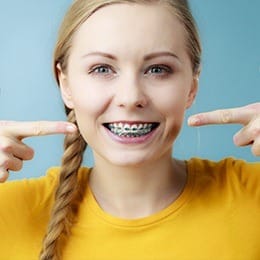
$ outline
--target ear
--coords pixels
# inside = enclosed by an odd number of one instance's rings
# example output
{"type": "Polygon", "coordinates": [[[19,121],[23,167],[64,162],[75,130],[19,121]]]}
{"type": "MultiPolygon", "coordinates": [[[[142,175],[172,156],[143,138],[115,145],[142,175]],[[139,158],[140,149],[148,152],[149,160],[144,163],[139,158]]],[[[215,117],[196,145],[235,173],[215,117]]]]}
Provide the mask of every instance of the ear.
{"type": "Polygon", "coordinates": [[[61,94],[63,101],[68,108],[73,109],[74,107],[72,99],[71,90],[69,86],[67,77],[62,70],[60,64],[57,64],[56,68],[57,72],[58,79],[59,81],[59,85],[61,93],[61,94]]]}
{"type": "Polygon", "coordinates": [[[190,108],[192,105],[194,101],[198,91],[199,79],[198,75],[195,75],[192,81],[191,87],[189,93],[186,105],[186,109],[190,108]]]}

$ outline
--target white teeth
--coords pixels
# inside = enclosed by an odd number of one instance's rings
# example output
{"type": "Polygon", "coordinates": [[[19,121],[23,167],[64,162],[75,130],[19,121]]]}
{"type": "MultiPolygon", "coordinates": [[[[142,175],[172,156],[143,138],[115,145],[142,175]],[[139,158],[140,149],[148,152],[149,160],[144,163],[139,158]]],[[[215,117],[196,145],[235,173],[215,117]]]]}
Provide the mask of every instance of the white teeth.
{"type": "Polygon", "coordinates": [[[131,128],[129,124],[125,124],[123,127],[125,131],[127,131],[131,130],[131,128]]]}
{"type": "Polygon", "coordinates": [[[119,136],[132,137],[138,137],[146,134],[152,131],[152,128],[153,124],[149,123],[139,124],[135,124],[131,125],[127,123],[111,123],[107,125],[109,126],[107,127],[111,130],[110,131],[119,136]]]}
{"type": "Polygon", "coordinates": [[[136,124],[135,124],[131,126],[131,130],[134,131],[136,131],[138,129],[136,124]]]}

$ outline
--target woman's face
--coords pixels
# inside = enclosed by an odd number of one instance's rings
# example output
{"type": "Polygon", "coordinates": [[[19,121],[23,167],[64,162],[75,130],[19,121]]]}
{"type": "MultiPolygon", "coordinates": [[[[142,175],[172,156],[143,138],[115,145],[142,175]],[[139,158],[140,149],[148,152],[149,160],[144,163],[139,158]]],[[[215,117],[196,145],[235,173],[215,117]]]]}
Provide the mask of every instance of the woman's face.
{"type": "Polygon", "coordinates": [[[61,88],[64,101],[67,106],[75,110],[78,124],[83,137],[92,148],[96,162],[101,160],[120,166],[140,165],[144,163],[149,163],[160,158],[170,157],[173,143],[180,130],[186,108],[190,106],[196,93],[196,81],[193,76],[190,60],[187,53],[184,27],[171,12],[168,8],[162,5],[115,4],[101,8],[97,11],[79,28],[74,37],[68,63],[68,68],[66,74],[60,73],[61,88]]]}

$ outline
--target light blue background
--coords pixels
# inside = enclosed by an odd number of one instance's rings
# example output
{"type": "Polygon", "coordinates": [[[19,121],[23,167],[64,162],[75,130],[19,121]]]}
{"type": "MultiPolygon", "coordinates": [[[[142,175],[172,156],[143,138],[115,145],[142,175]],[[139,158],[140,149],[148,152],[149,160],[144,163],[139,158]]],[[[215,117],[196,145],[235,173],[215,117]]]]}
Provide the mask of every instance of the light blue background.
{"type": "MultiPolygon", "coordinates": [[[[61,120],[65,119],[59,92],[53,78],[51,66],[52,53],[58,27],[65,11],[72,1],[66,0],[55,1],[51,0],[38,1],[32,0],[22,1],[18,0],[8,1],[1,0],[0,21],[0,120],[61,120]]],[[[191,0],[191,5],[199,27],[204,49],[203,58],[203,69],[200,81],[200,91],[195,104],[188,114],[228,107],[242,106],[260,100],[260,0],[191,0]]],[[[251,154],[249,148],[238,148],[233,145],[232,136],[239,127],[234,125],[202,127],[198,129],[190,128],[185,124],[181,135],[176,143],[174,155],[180,158],[187,158],[195,156],[204,157],[216,160],[228,156],[233,156],[253,161],[260,160],[251,154]]],[[[24,164],[23,170],[18,173],[11,173],[11,179],[40,176],[44,174],[47,168],[54,165],[59,165],[62,152],[63,136],[49,136],[26,139],[26,143],[30,144],[36,151],[34,160],[24,164]]],[[[89,152],[85,164],[92,165],[92,161],[89,152]]]]}

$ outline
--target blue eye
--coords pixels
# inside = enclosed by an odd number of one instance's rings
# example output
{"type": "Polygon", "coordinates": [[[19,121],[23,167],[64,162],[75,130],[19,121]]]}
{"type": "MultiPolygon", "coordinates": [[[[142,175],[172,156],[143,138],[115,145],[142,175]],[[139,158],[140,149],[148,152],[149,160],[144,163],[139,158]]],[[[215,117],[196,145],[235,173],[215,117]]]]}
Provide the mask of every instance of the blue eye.
{"type": "Polygon", "coordinates": [[[168,76],[168,75],[173,73],[173,71],[169,66],[163,65],[153,65],[151,66],[147,69],[145,73],[147,76],[147,74],[149,75],[160,77],[168,76]]]}
{"type": "Polygon", "coordinates": [[[154,67],[150,69],[150,72],[153,73],[158,74],[159,73],[163,73],[164,71],[165,70],[160,67],[154,67]]]}
{"type": "Polygon", "coordinates": [[[105,65],[101,65],[94,67],[90,72],[90,73],[101,74],[108,74],[112,72],[113,74],[113,72],[110,67],[109,67],[105,65]]]}
{"type": "Polygon", "coordinates": [[[113,79],[116,75],[116,71],[110,65],[104,64],[96,64],[98,65],[94,65],[88,70],[88,74],[95,78],[100,79],[113,79]]]}

